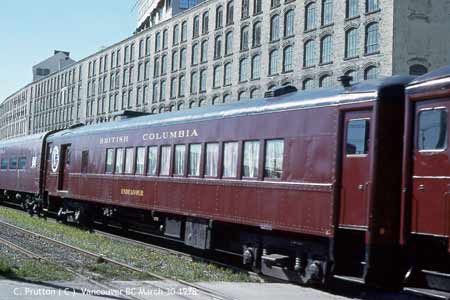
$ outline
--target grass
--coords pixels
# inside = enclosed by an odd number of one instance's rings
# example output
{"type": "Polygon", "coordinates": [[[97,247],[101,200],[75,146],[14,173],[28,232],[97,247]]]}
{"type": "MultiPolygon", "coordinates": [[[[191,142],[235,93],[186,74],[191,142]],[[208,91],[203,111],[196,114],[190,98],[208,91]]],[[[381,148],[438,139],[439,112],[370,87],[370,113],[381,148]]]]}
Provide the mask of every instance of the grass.
{"type": "Polygon", "coordinates": [[[5,257],[0,257],[0,275],[9,278],[21,278],[31,280],[48,281],[71,280],[73,277],[73,275],[55,265],[45,263],[30,259],[24,259],[16,260],[13,264],[13,260],[5,257]]]}
{"type": "MultiPolygon", "coordinates": [[[[156,251],[149,250],[142,246],[138,246],[96,235],[73,227],[47,222],[43,219],[33,218],[12,209],[0,207],[0,218],[10,223],[46,236],[59,240],[86,250],[104,255],[106,257],[120,261],[159,275],[179,278],[190,282],[209,281],[248,282],[254,280],[247,274],[242,272],[238,272],[207,263],[191,261],[189,258],[170,255],[156,251]]],[[[106,266],[102,265],[94,268],[103,268],[106,266]]]]}

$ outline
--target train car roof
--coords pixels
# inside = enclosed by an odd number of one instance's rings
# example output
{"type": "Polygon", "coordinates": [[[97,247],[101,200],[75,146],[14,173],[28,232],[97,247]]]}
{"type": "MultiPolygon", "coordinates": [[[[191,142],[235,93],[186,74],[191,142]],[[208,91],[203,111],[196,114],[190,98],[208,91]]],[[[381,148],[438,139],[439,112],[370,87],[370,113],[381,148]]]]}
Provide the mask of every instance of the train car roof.
{"type": "Polygon", "coordinates": [[[450,65],[432,71],[424,75],[418,77],[409,84],[407,88],[408,92],[416,91],[425,89],[430,87],[442,85],[450,85],[450,65]]]}
{"type": "Polygon", "coordinates": [[[36,134],[23,136],[5,140],[0,140],[0,148],[2,147],[9,146],[17,144],[21,144],[33,142],[41,141],[51,132],[44,132],[36,134]]]}
{"type": "Polygon", "coordinates": [[[60,131],[50,135],[49,139],[75,134],[81,135],[114,130],[124,130],[144,127],[147,126],[160,126],[171,125],[216,119],[290,110],[312,108],[352,103],[363,102],[378,99],[379,94],[383,89],[396,86],[404,87],[414,78],[409,76],[393,76],[382,79],[373,81],[365,81],[344,89],[343,87],[294,92],[277,97],[257,99],[248,101],[236,102],[229,104],[205,107],[181,111],[143,116],[134,118],[73,128],[60,131]]]}

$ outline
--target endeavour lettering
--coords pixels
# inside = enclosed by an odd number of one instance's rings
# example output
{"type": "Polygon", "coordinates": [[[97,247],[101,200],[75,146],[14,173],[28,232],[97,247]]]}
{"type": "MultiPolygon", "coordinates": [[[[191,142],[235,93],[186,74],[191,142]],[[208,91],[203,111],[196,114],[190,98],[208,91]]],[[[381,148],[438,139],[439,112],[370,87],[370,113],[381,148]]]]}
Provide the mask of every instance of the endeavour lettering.
{"type": "Polygon", "coordinates": [[[121,188],[121,195],[132,196],[136,196],[143,197],[144,195],[144,190],[140,190],[130,189],[123,188],[122,190],[121,188]]]}
{"type": "Polygon", "coordinates": [[[142,138],[144,141],[161,140],[179,138],[198,137],[199,135],[197,130],[195,129],[185,129],[187,130],[170,131],[154,133],[145,133],[142,138]]]}
{"type": "Polygon", "coordinates": [[[116,136],[112,137],[108,137],[100,138],[100,144],[106,144],[123,143],[127,143],[129,139],[129,137],[127,136],[116,136]]]}

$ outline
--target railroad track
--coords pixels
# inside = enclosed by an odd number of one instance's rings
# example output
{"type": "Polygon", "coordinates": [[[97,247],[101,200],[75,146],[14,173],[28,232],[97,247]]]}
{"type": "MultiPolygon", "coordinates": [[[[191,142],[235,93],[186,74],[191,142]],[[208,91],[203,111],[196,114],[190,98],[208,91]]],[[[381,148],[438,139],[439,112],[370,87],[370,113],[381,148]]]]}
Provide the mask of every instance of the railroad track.
{"type": "MultiPolygon", "coordinates": [[[[173,277],[167,277],[156,274],[127,264],[104,256],[100,254],[94,253],[60,241],[45,236],[0,220],[0,226],[4,226],[27,235],[31,237],[46,241],[47,243],[51,243],[60,247],[64,247],[85,256],[93,258],[97,261],[101,261],[113,265],[138,273],[145,274],[162,282],[172,284],[179,285],[193,289],[195,291],[213,299],[220,300],[234,300],[234,299],[211,289],[173,277]]],[[[46,258],[36,254],[29,250],[15,243],[2,238],[1,237],[0,242],[25,254],[36,259],[40,259],[51,263],[55,263],[46,258]]],[[[87,280],[87,279],[91,280],[73,269],[66,266],[63,267],[70,272],[87,280]]],[[[153,282],[148,284],[153,287],[168,292],[168,288],[159,286],[153,282]]],[[[177,296],[186,299],[192,299],[186,294],[178,294],[176,293],[172,296],[177,296]]],[[[92,281],[98,286],[104,285],[101,287],[110,289],[111,287],[92,281]]],[[[135,299],[137,297],[129,297],[135,299]]]]}

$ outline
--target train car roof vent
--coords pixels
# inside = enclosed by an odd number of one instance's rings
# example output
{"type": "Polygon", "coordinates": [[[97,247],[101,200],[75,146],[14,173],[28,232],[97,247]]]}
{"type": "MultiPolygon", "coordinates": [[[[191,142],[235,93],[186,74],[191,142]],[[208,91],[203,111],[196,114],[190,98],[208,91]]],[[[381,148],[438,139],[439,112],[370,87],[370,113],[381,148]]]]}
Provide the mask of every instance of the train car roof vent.
{"type": "Polygon", "coordinates": [[[351,82],[353,81],[353,77],[348,75],[343,75],[338,78],[338,81],[341,82],[341,83],[344,88],[348,88],[351,87],[351,82]]]}
{"type": "Polygon", "coordinates": [[[125,111],[117,113],[114,115],[114,119],[117,120],[133,118],[143,116],[149,115],[150,113],[138,111],[130,110],[125,110],[125,111]]]}
{"type": "Polygon", "coordinates": [[[83,123],[77,123],[72,125],[68,128],[71,129],[73,129],[84,126],[86,125],[83,123]]]}
{"type": "Polygon", "coordinates": [[[288,86],[285,86],[265,92],[264,97],[266,98],[270,98],[279,96],[298,91],[297,88],[291,85],[286,85],[288,86]]]}

